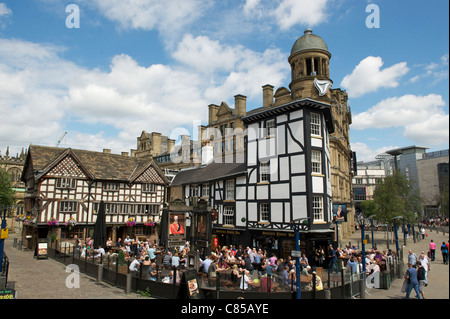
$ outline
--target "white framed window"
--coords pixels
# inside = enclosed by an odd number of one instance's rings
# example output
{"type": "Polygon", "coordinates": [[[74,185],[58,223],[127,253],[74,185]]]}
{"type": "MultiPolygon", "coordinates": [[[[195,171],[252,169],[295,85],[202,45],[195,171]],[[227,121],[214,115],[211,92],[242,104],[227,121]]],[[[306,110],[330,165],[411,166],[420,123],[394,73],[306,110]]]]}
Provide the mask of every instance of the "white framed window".
{"type": "Polygon", "coordinates": [[[316,173],[320,174],[322,173],[321,156],[321,152],[316,150],[312,150],[311,153],[311,161],[312,173],[316,173]]]}
{"type": "Polygon", "coordinates": [[[313,196],[313,215],[314,221],[324,221],[323,202],[323,198],[320,196],[313,196]]]}
{"type": "Polygon", "coordinates": [[[71,189],[75,189],[77,180],[72,178],[58,178],[56,184],[56,188],[60,188],[67,189],[67,188],[71,189]]]}
{"type": "Polygon", "coordinates": [[[270,214],[269,203],[260,203],[260,211],[259,209],[260,215],[260,221],[263,222],[270,222],[270,214]]]}
{"type": "Polygon", "coordinates": [[[223,225],[227,225],[234,226],[234,207],[230,206],[226,206],[224,207],[223,218],[223,225]]]}
{"type": "Polygon", "coordinates": [[[117,183],[111,182],[107,182],[103,184],[103,189],[107,191],[118,191],[119,187],[119,184],[117,183]]]}
{"type": "Polygon", "coordinates": [[[210,184],[203,184],[202,187],[202,197],[209,197],[210,192],[209,185],[210,184]]]}
{"type": "Polygon", "coordinates": [[[62,213],[73,213],[77,212],[78,208],[78,202],[72,201],[61,201],[59,204],[59,212],[62,213]]]}
{"type": "Polygon", "coordinates": [[[191,193],[191,196],[195,197],[196,196],[198,197],[199,194],[198,187],[197,185],[191,185],[190,189],[191,193]]]}
{"type": "Polygon", "coordinates": [[[311,135],[322,136],[321,129],[321,118],[320,114],[316,113],[311,113],[311,118],[310,122],[311,126],[311,135]]]}
{"type": "Polygon", "coordinates": [[[234,180],[227,180],[225,186],[226,186],[225,193],[225,199],[228,200],[234,200],[235,198],[235,193],[234,180]]]}
{"type": "Polygon", "coordinates": [[[276,131],[275,120],[273,119],[266,121],[266,135],[267,137],[271,137],[276,135],[276,131]]]}
{"type": "Polygon", "coordinates": [[[266,161],[268,162],[261,162],[260,165],[260,182],[270,182],[270,161],[266,161]]]}
{"type": "Polygon", "coordinates": [[[146,184],[142,184],[142,191],[144,192],[148,192],[153,193],[157,191],[157,186],[156,184],[152,184],[148,183],[146,184]]]}

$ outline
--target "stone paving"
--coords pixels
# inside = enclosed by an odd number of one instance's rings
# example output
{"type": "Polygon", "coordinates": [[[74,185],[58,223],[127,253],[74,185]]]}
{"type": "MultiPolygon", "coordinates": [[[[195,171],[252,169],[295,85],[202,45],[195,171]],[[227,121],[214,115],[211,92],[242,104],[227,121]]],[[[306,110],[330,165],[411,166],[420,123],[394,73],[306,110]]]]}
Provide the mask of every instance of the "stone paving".
{"type": "MultiPolygon", "coordinates": [[[[404,256],[405,272],[407,265],[407,259],[408,251],[412,250],[418,257],[421,251],[429,252],[428,245],[432,239],[436,244],[436,258],[434,262],[431,262],[431,269],[428,275],[428,286],[424,289],[425,299],[449,299],[449,265],[443,264],[443,258],[440,249],[442,242],[448,243],[449,237],[448,229],[444,235],[442,231],[436,232],[436,230],[427,230],[428,236],[423,240],[417,241],[415,244],[412,236],[406,240],[406,245],[404,249],[404,256]]],[[[371,288],[367,289],[368,294],[365,299],[404,299],[405,293],[400,292],[404,280],[398,278],[393,280],[389,289],[379,289],[371,288]]],[[[380,251],[387,249],[387,239],[385,231],[374,231],[374,243],[380,251]]],[[[350,236],[341,242],[341,246],[347,242],[358,243],[361,248],[361,233],[358,229],[350,236]]],[[[366,250],[370,249],[372,245],[371,231],[365,231],[365,234],[370,236],[368,243],[366,246],[366,250]]],[[[399,234],[399,247],[401,248],[404,243],[403,235],[399,234]]],[[[396,247],[395,242],[390,241],[389,248],[395,251],[396,247]]],[[[415,293],[411,292],[411,298],[415,299],[415,293]]],[[[389,238],[392,239],[392,233],[390,233],[389,238]]]]}
{"type": "Polygon", "coordinates": [[[69,277],[68,281],[69,285],[66,287],[66,279],[74,272],[66,272],[66,265],[63,264],[51,258],[45,259],[37,259],[33,257],[34,253],[31,251],[19,250],[13,246],[14,237],[18,238],[18,233],[10,233],[9,238],[5,242],[5,250],[10,262],[8,278],[8,283],[14,283],[14,288],[17,292],[17,299],[138,299],[146,298],[134,293],[126,294],[125,290],[115,287],[103,282],[97,282],[97,279],[79,272],[79,287],[70,288],[75,282],[69,277]]]}
{"type": "MultiPolygon", "coordinates": [[[[125,290],[115,287],[103,282],[97,282],[96,278],[80,273],[79,288],[68,288],[65,281],[71,273],[65,271],[67,266],[50,258],[37,260],[33,256],[33,252],[29,251],[19,250],[13,246],[13,240],[19,236],[18,232],[10,234],[9,238],[5,240],[5,251],[10,261],[8,282],[13,283],[17,292],[17,299],[145,299],[141,295],[134,293],[126,294],[125,290]]],[[[429,284],[425,289],[425,298],[430,299],[449,299],[449,266],[443,264],[439,247],[443,241],[447,242],[449,238],[448,233],[437,232],[427,230],[428,235],[425,239],[415,243],[412,238],[407,239],[404,259],[406,265],[406,258],[409,248],[418,255],[423,251],[428,251],[428,244],[432,238],[437,244],[436,260],[432,262],[431,269],[428,276],[429,284]]],[[[367,289],[368,294],[365,299],[403,299],[405,294],[400,291],[404,279],[394,279],[389,289],[367,289]]],[[[376,248],[383,250],[387,248],[386,232],[374,232],[376,248]]],[[[348,242],[361,244],[361,234],[359,230],[341,241],[341,246],[348,242]]],[[[399,235],[399,247],[403,246],[403,237],[399,235]]],[[[390,248],[395,250],[395,244],[390,241],[390,248]]],[[[371,238],[365,249],[371,248],[371,238]]],[[[372,232],[365,232],[371,236],[372,232]]],[[[410,296],[414,299],[415,293],[410,296]]]]}

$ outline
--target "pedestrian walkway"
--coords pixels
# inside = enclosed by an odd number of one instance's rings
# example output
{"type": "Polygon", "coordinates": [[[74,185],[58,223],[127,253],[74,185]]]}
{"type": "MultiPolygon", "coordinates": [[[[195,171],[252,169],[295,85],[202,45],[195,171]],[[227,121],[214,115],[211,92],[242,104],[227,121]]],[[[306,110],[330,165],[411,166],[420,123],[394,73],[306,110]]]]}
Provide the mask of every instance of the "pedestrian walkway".
{"type": "Polygon", "coordinates": [[[10,261],[8,277],[8,284],[12,283],[17,293],[17,299],[130,299],[145,298],[140,295],[134,293],[126,294],[124,290],[107,284],[103,282],[97,282],[97,279],[79,272],[79,287],[70,288],[76,283],[73,279],[74,271],[66,272],[66,265],[56,261],[52,258],[46,259],[35,259],[32,251],[19,250],[13,246],[14,238],[18,238],[18,233],[10,233],[9,238],[5,240],[5,251],[10,261]],[[68,283],[66,286],[66,279],[68,283]]]}
{"type": "MultiPolygon", "coordinates": [[[[427,230],[428,236],[423,240],[415,242],[411,235],[406,241],[406,245],[404,249],[404,254],[403,258],[406,272],[408,251],[411,250],[419,256],[421,251],[429,252],[428,245],[432,239],[437,245],[436,252],[436,260],[431,263],[431,269],[428,275],[428,286],[424,289],[425,299],[449,299],[449,265],[444,265],[442,255],[440,249],[442,242],[446,242],[450,239],[447,231],[444,236],[442,231],[436,232],[436,230],[431,231],[427,230]]],[[[404,280],[398,278],[391,282],[390,289],[378,289],[372,288],[367,289],[368,294],[365,299],[403,299],[406,295],[400,291],[404,280]]],[[[374,242],[378,250],[387,250],[387,239],[385,231],[374,231],[374,242]]],[[[356,243],[361,247],[361,233],[359,229],[350,236],[342,241],[341,246],[349,242],[356,243]]],[[[366,250],[372,249],[372,240],[370,231],[365,231],[370,237],[366,246],[366,250]]],[[[392,232],[389,236],[390,239],[389,248],[395,251],[397,246],[392,241],[392,232]]],[[[403,247],[404,241],[403,236],[399,234],[399,247],[403,247]]],[[[411,293],[411,298],[415,298],[415,293],[411,293]]]]}

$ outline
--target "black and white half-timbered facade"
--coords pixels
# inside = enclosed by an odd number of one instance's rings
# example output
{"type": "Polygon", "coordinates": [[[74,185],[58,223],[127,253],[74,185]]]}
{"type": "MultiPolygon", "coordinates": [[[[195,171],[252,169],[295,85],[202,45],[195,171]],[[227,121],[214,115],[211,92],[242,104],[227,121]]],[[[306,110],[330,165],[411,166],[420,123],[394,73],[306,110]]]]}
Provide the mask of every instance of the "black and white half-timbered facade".
{"type": "Polygon", "coordinates": [[[247,226],[253,245],[274,247],[287,253],[295,249],[293,222],[303,224],[307,221],[309,227],[302,227],[301,236],[302,252],[306,249],[306,245],[313,244],[308,250],[315,249],[316,240],[320,245],[331,242],[333,231],[329,229],[332,221],[332,202],[330,168],[330,153],[328,141],[328,134],[333,132],[333,123],[330,105],[310,99],[304,99],[269,108],[261,108],[248,112],[243,120],[247,128],[247,187],[246,212],[247,226]]]}
{"type": "Polygon", "coordinates": [[[275,107],[256,109],[247,113],[243,120],[247,128],[246,159],[245,163],[214,163],[204,166],[182,170],[174,179],[170,188],[171,200],[180,199],[184,201],[186,213],[190,214],[201,200],[207,203],[206,209],[214,215],[212,237],[219,245],[240,244],[255,247],[260,247],[286,255],[295,249],[293,222],[308,221],[308,227],[303,227],[301,234],[302,251],[331,243],[334,231],[330,228],[332,221],[332,202],[328,135],[334,131],[330,105],[310,99],[303,99],[275,107]]]}
{"type": "Polygon", "coordinates": [[[62,239],[67,239],[77,235],[80,239],[91,235],[96,220],[100,202],[104,201],[106,210],[106,221],[108,236],[114,241],[119,237],[123,237],[129,234],[136,236],[142,235],[156,240],[157,236],[156,226],[144,226],[153,223],[158,225],[168,181],[157,165],[152,160],[112,154],[107,151],[101,152],[31,145],[27,155],[21,180],[26,183],[25,206],[26,221],[24,221],[24,240],[29,239],[31,247],[38,238],[46,238],[50,229],[62,239]],[[129,220],[135,222],[133,227],[126,226],[129,220]],[[53,219],[59,226],[48,225],[53,219]]]}

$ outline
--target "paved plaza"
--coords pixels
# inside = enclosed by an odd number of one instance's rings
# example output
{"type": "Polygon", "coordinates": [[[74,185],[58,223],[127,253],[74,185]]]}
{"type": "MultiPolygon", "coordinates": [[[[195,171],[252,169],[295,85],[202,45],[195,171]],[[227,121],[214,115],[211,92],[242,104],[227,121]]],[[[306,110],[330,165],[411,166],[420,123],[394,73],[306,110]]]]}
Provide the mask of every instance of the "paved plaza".
{"type": "MultiPolygon", "coordinates": [[[[444,265],[442,255],[440,249],[441,243],[449,241],[449,234],[447,231],[444,236],[442,231],[436,232],[436,230],[427,230],[428,236],[423,240],[414,243],[412,236],[406,240],[405,252],[404,256],[405,272],[407,265],[407,259],[408,251],[411,250],[419,257],[420,252],[429,250],[428,245],[432,239],[436,244],[436,260],[431,263],[431,270],[428,275],[428,285],[424,291],[426,299],[449,299],[449,265],[444,265]]],[[[403,283],[403,279],[394,279],[389,289],[367,289],[368,294],[365,299],[403,299],[406,295],[400,291],[403,283]]],[[[387,241],[386,232],[382,231],[374,231],[374,243],[379,250],[387,250],[387,241]]],[[[361,248],[361,233],[358,229],[350,237],[345,239],[341,242],[341,246],[347,242],[358,243],[361,248]]],[[[369,240],[365,250],[370,250],[372,243],[371,231],[365,231],[365,235],[369,235],[369,240]]],[[[395,251],[396,247],[395,242],[392,241],[392,232],[389,236],[390,239],[389,248],[395,251]]],[[[401,248],[404,243],[403,235],[399,234],[399,247],[401,248]]],[[[415,298],[415,293],[411,292],[411,298],[415,298]]]]}
{"type": "MultiPolygon", "coordinates": [[[[146,298],[134,293],[126,294],[124,290],[102,282],[98,283],[95,278],[80,273],[79,288],[68,288],[65,283],[70,273],[66,272],[66,265],[51,259],[34,259],[32,251],[19,250],[13,246],[14,238],[18,238],[18,233],[10,233],[9,237],[5,242],[5,250],[10,261],[8,282],[13,283],[17,292],[17,299],[129,299],[146,298]]],[[[429,285],[425,289],[425,298],[430,299],[449,299],[449,266],[443,264],[440,249],[436,250],[436,261],[432,262],[429,278],[429,285]]],[[[406,265],[406,256],[409,248],[418,255],[422,251],[428,251],[428,244],[432,238],[439,247],[441,243],[449,239],[448,233],[428,231],[428,237],[421,241],[414,243],[413,238],[407,239],[406,252],[404,257],[406,265]]],[[[367,289],[368,294],[366,299],[403,299],[405,294],[400,291],[404,279],[396,279],[391,284],[390,289],[367,289]]],[[[386,232],[375,232],[375,243],[378,249],[383,250],[387,248],[386,232]]],[[[361,244],[361,231],[355,231],[350,237],[342,240],[341,245],[349,242],[361,244]]],[[[399,236],[399,245],[403,246],[403,237],[399,236]]],[[[390,248],[395,250],[395,243],[390,242],[390,248]]],[[[369,249],[371,245],[371,237],[365,249],[369,249]]],[[[410,296],[414,299],[415,293],[410,296]]],[[[365,233],[370,235],[370,231],[365,233]]]]}

